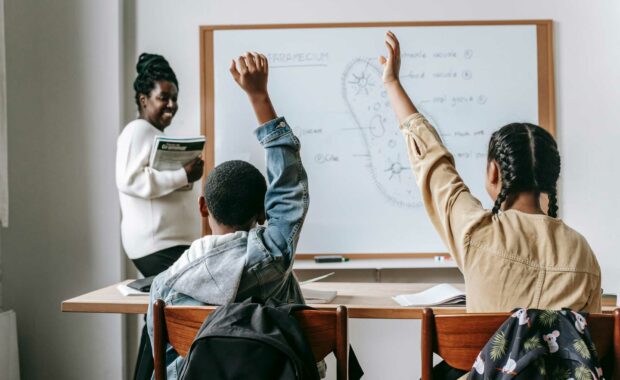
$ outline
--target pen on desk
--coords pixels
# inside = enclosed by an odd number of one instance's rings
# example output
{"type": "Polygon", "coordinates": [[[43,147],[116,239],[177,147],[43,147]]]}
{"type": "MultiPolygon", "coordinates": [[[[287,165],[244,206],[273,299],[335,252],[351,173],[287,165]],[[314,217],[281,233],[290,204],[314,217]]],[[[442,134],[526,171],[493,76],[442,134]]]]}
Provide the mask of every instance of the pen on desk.
{"type": "Polygon", "coordinates": [[[328,263],[341,262],[345,262],[349,261],[349,259],[345,257],[337,255],[327,255],[325,256],[315,256],[314,259],[316,263],[328,263]]]}

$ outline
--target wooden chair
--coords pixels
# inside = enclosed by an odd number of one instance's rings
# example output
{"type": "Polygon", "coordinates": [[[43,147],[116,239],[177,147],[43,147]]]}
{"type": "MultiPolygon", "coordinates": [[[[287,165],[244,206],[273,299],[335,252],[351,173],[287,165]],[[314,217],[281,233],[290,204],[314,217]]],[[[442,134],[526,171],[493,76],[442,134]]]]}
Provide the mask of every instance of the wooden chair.
{"type": "MultiPolygon", "coordinates": [[[[510,315],[510,313],[442,315],[434,315],[433,310],[426,307],[423,312],[422,325],[422,380],[432,380],[433,353],[437,353],[449,366],[465,371],[469,371],[480,351],[501,325],[510,315]]],[[[596,348],[607,379],[620,379],[620,309],[616,309],[612,314],[590,314],[587,320],[590,333],[596,348]]]]}
{"type": "MultiPolygon", "coordinates": [[[[217,307],[209,306],[166,306],[164,301],[158,299],[154,305],[154,363],[156,380],[166,380],[165,350],[167,342],[182,356],[186,356],[197,332],[206,318],[217,307]]],[[[348,314],[345,306],[338,306],[336,310],[306,310],[295,312],[295,317],[303,329],[309,341],[316,360],[320,361],[333,351],[335,355],[337,364],[337,380],[348,380],[348,314]]]]}

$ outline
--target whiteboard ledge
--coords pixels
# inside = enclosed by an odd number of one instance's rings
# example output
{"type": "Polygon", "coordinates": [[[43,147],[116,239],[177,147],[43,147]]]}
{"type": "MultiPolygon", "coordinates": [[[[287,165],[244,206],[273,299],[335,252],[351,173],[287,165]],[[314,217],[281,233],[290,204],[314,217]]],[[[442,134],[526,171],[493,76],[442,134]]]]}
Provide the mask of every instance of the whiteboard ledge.
{"type": "Polygon", "coordinates": [[[391,259],[357,259],[353,258],[346,262],[324,263],[315,263],[314,260],[296,260],[293,266],[294,270],[314,270],[357,269],[374,269],[378,270],[385,269],[427,269],[458,268],[454,260],[435,261],[435,259],[423,258],[391,259]]]}

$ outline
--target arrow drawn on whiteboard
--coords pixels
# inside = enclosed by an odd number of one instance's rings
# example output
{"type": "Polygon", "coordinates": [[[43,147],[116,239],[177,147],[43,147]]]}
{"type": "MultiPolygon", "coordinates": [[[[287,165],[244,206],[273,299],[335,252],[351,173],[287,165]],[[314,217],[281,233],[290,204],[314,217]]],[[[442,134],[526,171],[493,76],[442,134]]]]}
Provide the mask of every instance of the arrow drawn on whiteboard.
{"type": "Polygon", "coordinates": [[[342,79],[342,92],[344,100],[358,130],[362,135],[368,153],[356,155],[364,159],[374,182],[382,196],[391,203],[401,207],[420,207],[422,203],[419,191],[407,160],[407,152],[404,140],[398,126],[398,123],[392,110],[382,85],[381,70],[368,60],[362,59],[355,59],[346,67],[342,79]]]}

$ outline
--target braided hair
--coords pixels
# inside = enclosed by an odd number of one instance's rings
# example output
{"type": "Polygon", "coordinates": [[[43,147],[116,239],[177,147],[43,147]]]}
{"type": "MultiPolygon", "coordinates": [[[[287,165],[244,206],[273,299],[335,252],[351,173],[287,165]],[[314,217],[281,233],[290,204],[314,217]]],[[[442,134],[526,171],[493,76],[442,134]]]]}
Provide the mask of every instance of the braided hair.
{"type": "Polygon", "coordinates": [[[168,81],[174,83],[178,90],[178,82],[175,74],[168,62],[163,56],[155,54],[143,53],[140,56],[136,65],[137,76],[133,85],[135,92],[135,100],[139,111],[140,109],[140,95],[143,94],[148,97],[158,81],[168,81]]]}
{"type": "Polygon", "coordinates": [[[496,214],[507,197],[522,192],[533,192],[537,194],[546,193],[549,199],[548,216],[557,217],[558,208],[557,201],[557,181],[559,177],[561,164],[557,145],[551,134],[541,127],[527,123],[513,123],[505,126],[493,133],[489,142],[488,161],[496,161],[499,167],[502,187],[491,211],[496,214]]]}

